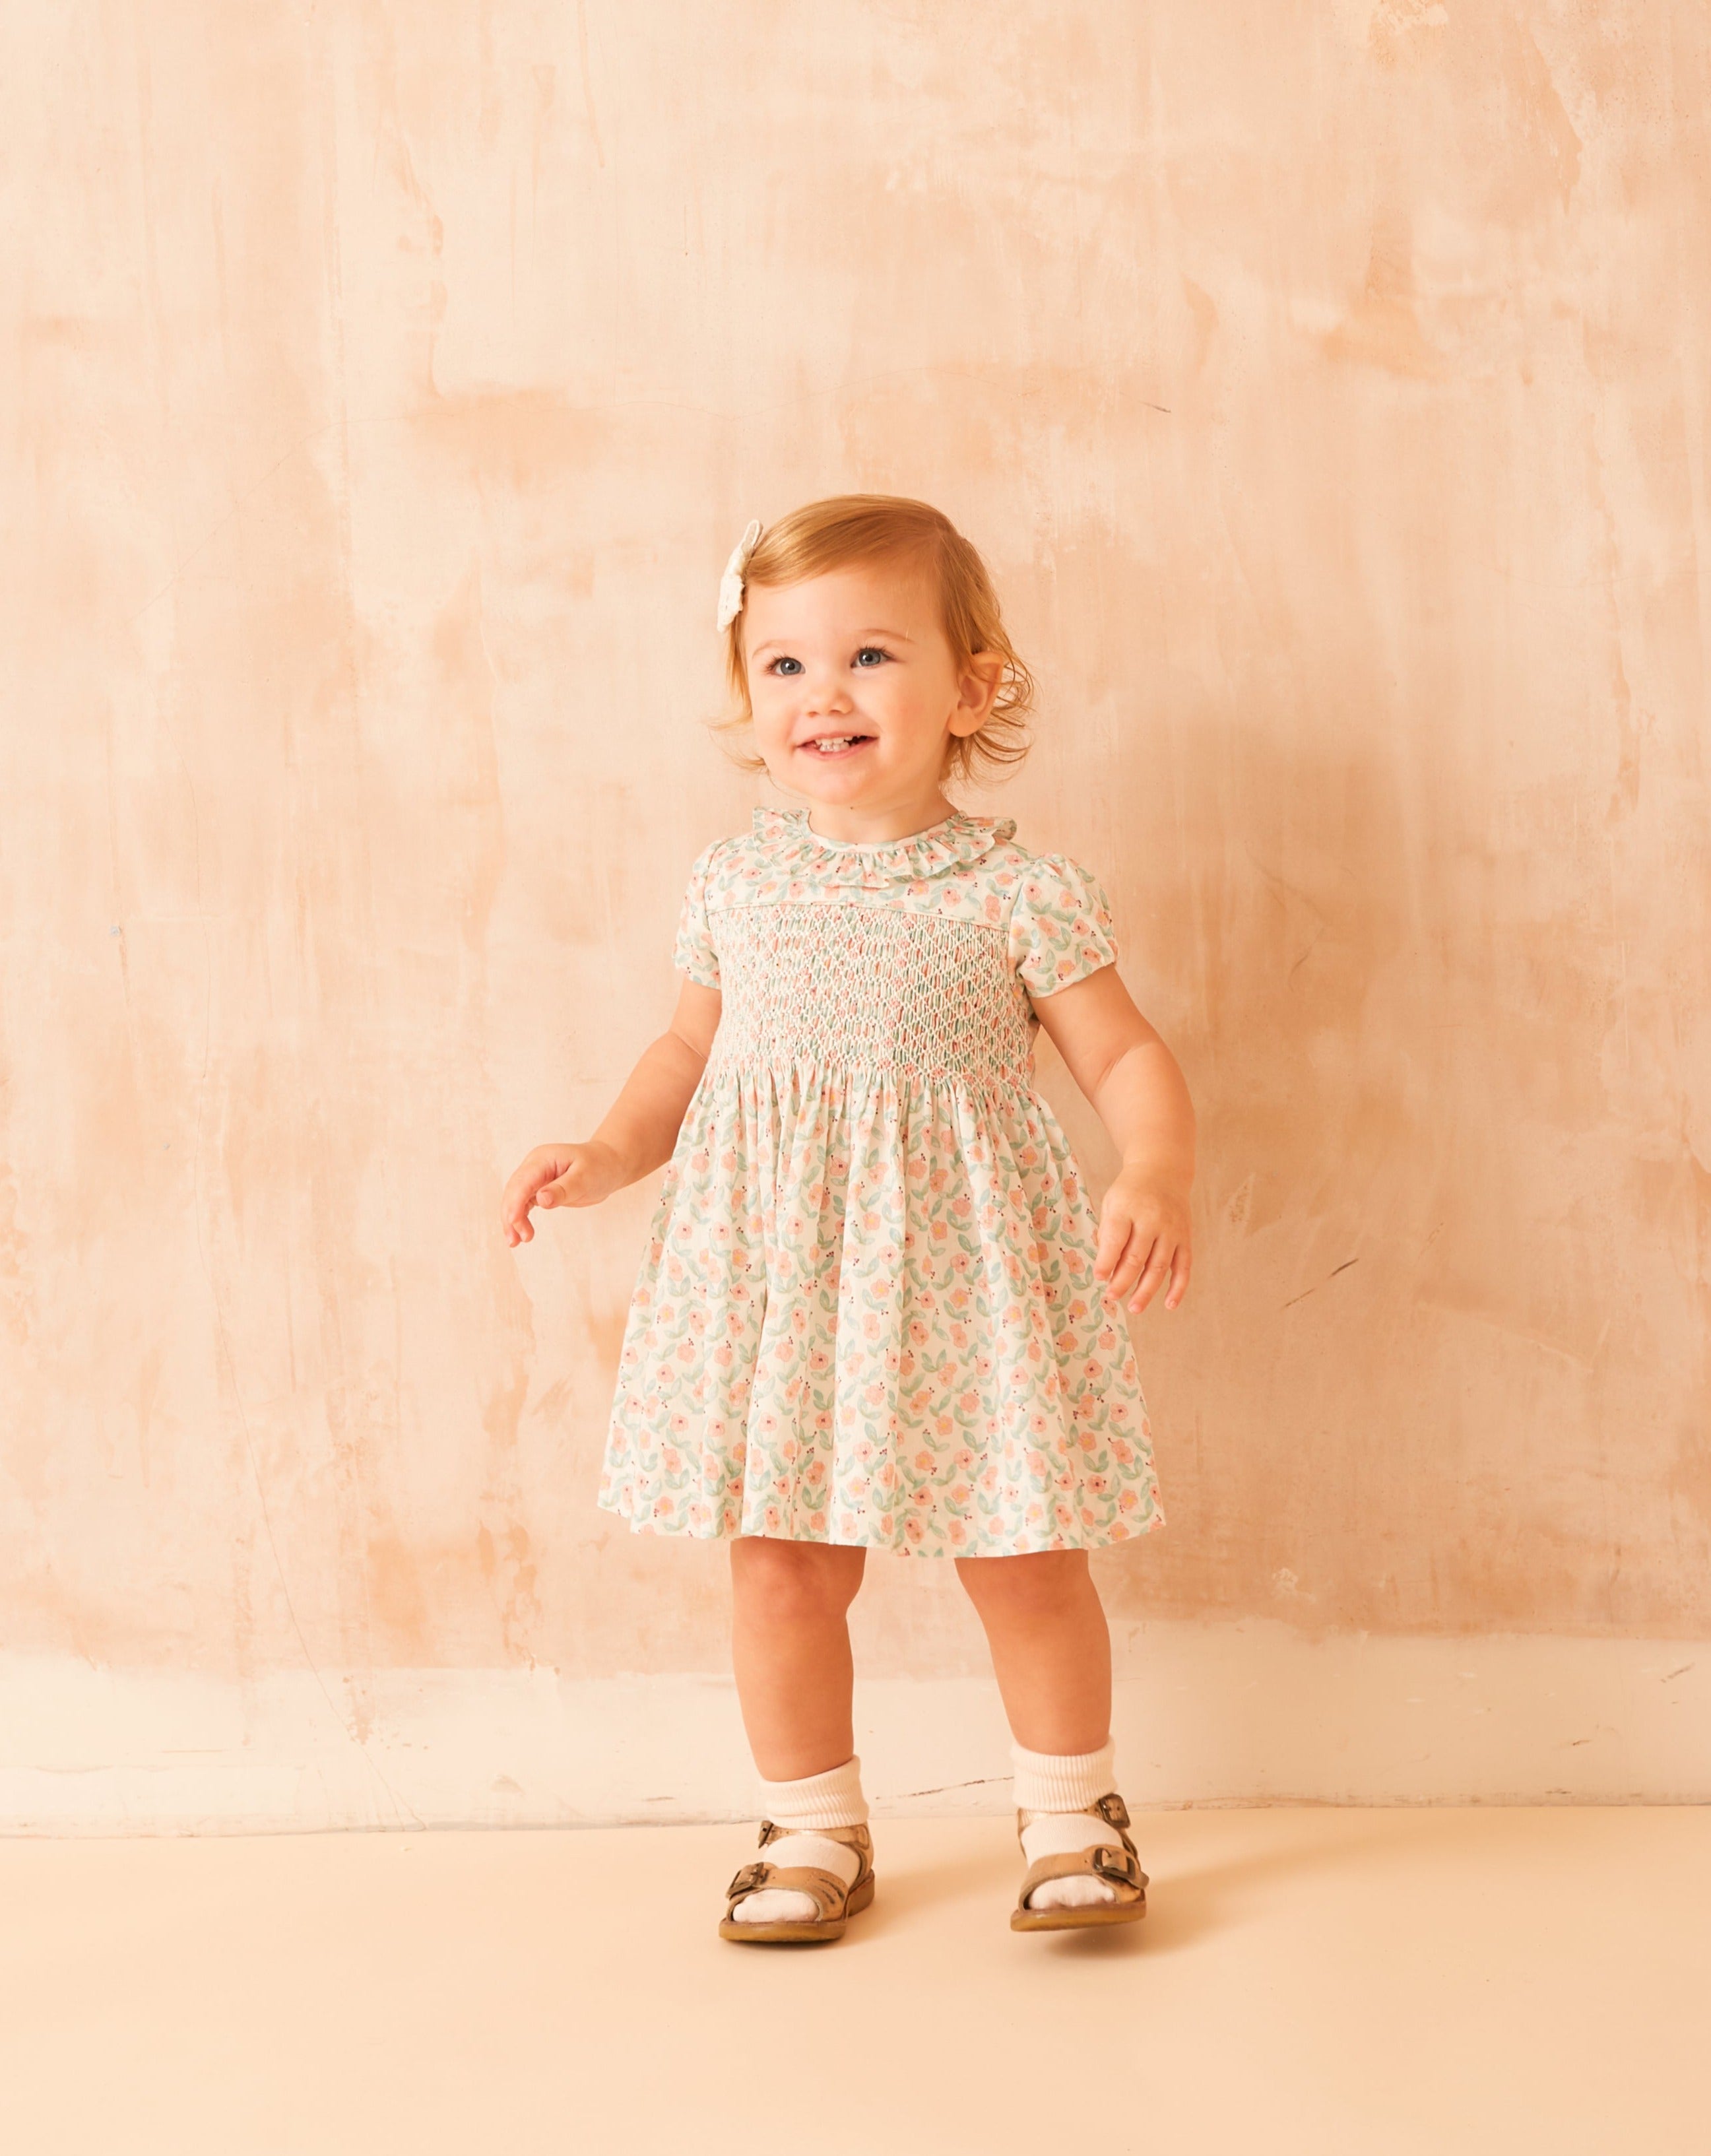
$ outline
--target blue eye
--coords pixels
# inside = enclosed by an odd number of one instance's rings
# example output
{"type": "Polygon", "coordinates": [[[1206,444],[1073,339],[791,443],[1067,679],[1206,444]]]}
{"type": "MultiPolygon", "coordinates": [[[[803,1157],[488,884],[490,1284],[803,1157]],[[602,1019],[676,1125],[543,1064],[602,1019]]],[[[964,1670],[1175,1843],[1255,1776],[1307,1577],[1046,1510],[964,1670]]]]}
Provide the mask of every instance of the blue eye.
{"type": "Polygon", "coordinates": [[[889,654],[879,648],[869,646],[863,648],[857,654],[857,663],[858,666],[865,660],[870,659],[880,661],[889,659],[889,654]]]}
{"type": "Polygon", "coordinates": [[[771,670],[781,673],[799,672],[802,670],[801,662],[794,658],[784,656],[772,661],[771,670]]]}

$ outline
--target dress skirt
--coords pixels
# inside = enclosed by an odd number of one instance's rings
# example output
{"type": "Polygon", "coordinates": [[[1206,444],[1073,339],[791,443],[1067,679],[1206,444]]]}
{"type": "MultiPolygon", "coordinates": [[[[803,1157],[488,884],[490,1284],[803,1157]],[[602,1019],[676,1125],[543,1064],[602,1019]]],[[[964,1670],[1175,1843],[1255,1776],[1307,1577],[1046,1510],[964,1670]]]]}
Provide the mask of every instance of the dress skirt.
{"type": "Polygon", "coordinates": [[[1052,1109],[1032,1088],[1030,972],[1057,988],[1109,958],[1109,913],[1093,880],[980,835],[1008,828],[969,818],[975,841],[952,829],[950,861],[923,863],[919,840],[898,842],[914,875],[863,861],[859,880],[826,841],[791,859],[790,818],[757,810],[755,847],[721,859],[722,841],[697,862],[679,930],[679,963],[725,990],[720,1033],[664,1171],[624,1332],[598,1502],[638,1529],[710,1538],[754,1535],[962,1557],[1107,1546],[1163,1526],[1148,1417],[1122,1307],[1093,1273],[1098,1226],[1070,1146],[1052,1109]],[[1056,910],[1058,937],[1044,938],[1034,916],[1056,910]]]}

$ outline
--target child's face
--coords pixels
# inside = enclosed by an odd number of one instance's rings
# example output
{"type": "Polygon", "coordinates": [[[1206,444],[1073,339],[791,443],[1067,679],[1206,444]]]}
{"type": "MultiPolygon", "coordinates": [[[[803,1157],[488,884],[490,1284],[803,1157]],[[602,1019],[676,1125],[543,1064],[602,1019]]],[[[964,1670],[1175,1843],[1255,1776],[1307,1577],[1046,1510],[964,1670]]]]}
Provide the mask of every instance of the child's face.
{"type": "Polygon", "coordinates": [[[909,808],[937,801],[950,736],[973,732],[989,713],[1002,661],[977,654],[961,676],[940,622],[937,594],[927,576],[909,564],[882,562],[855,565],[786,586],[750,585],[745,601],[746,662],[756,747],[780,788],[831,806],[878,810],[909,808]]]}

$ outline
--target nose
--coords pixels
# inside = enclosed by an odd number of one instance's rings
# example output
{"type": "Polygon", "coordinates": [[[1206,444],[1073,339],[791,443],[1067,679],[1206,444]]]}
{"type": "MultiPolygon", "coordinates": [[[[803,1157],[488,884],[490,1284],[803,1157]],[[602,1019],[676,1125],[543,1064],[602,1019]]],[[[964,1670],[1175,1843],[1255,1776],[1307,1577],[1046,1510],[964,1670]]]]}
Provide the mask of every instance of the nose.
{"type": "Polygon", "coordinates": [[[806,717],[817,718],[848,711],[852,706],[848,685],[839,670],[815,670],[805,676],[802,693],[802,711],[806,717]]]}
{"type": "Polygon", "coordinates": [[[806,718],[841,718],[853,708],[843,681],[828,681],[820,685],[810,685],[802,701],[802,715],[806,718]]]}

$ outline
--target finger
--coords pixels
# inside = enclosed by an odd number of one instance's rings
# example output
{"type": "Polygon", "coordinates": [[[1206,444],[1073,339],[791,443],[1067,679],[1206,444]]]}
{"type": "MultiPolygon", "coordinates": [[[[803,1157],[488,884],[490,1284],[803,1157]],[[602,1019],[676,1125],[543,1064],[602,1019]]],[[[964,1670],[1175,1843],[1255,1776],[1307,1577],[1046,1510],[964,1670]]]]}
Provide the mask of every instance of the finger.
{"type": "Polygon", "coordinates": [[[1156,1239],[1155,1230],[1149,1229],[1139,1232],[1131,1245],[1120,1279],[1119,1292],[1125,1300],[1133,1294],[1144,1275],[1152,1254],[1156,1239]]]}
{"type": "Polygon", "coordinates": [[[1144,1214],[1130,1216],[1128,1238],[1119,1261],[1114,1269],[1111,1283],[1114,1290],[1121,1295],[1131,1286],[1140,1270],[1157,1232],[1155,1224],[1144,1214]]]}
{"type": "Polygon", "coordinates": [[[1131,1224],[1126,1219],[1119,1219],[1119,1233],[1111,1239],[1108,1246],[1102,1233],[1099,1253],[1095,1260],[1094,1273],[1104,1280],[1104,1291],[1109,1295],[1121,1294],[1118,1284],[1123,1267],[1130,1260],[1131,1224]]]}
{"type": "Polygon", "coordinates": [[[1131,1232],[1133,1224],[1128,1215],[1119,1208],[1109,1205],[1109,1201],[1100,1217],[1094,1270],[1097,1276],[1104,1278],[1111,1273],[1120,1260],[1131,1232]]]}
{"type": "Polygon", "coordinates": [[[1156,1240],[1155,1231],[1150,1228],[1139,1227],[1125,1255],[1125,1260],[1114,1285],[1120,1296],[1126,1297],[1135,1290],[1145,1271],[1156,1240]]]}
{"type": "Polygon", "coordinates": [[[1172,1260],[1172,1281],[1163,1306],[1167,1309],[1173,1309],[1180,1304],[1187,1289],[1191,1265],[1191,1255],[1187,1245],[1178,1246],[1172,1260]]]}
{"type": "Polygon", "coordinates": [[[515,1224],[528,1203],[529,1186],[515,1176],[505,1187],[501,1195],[500,1214],[502,1224],[509,1227],[515,1224]]]}
{"type": "Polygon", "coordinates": [[[1167,1275],[1169,1268],[1169,1248],[1161,1237],[1155,1245],[1136,1286],[1135,1296],[1130,1305],[1130,1310],[1143,1310],[1167,1275]]]}
{"type": "Polygon", "coordinates": [[[545,1183],[535,1193],[533,1204],[548,1209],[562,1202],[566,1194],[562,1187],[562,1180],[559,1179],[545,1183]]]}

